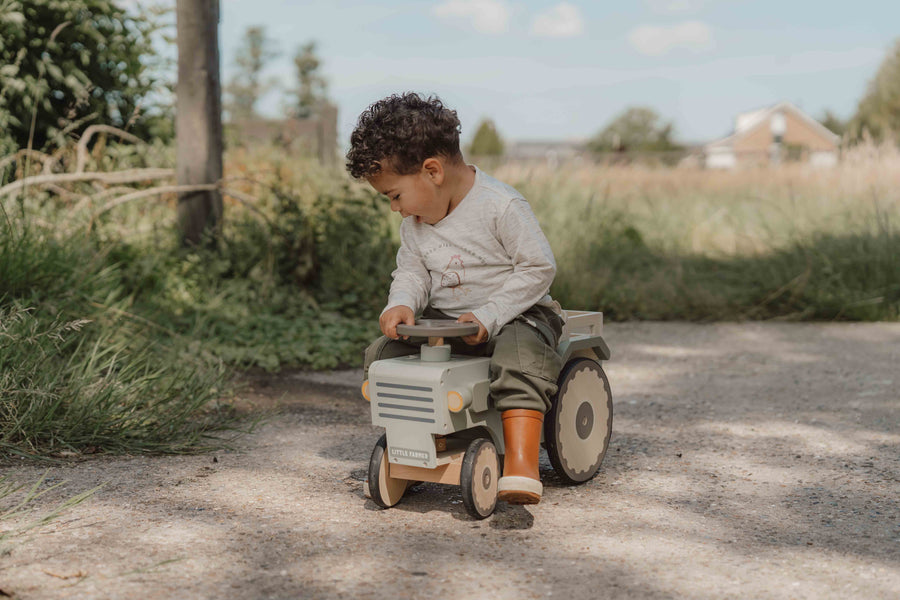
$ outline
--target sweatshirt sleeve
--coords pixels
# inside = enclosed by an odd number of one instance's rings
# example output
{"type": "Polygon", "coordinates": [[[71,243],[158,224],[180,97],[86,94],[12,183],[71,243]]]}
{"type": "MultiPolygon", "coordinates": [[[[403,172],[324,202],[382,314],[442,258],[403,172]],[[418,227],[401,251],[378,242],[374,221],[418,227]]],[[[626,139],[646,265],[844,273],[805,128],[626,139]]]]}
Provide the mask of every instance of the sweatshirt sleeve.
{"type": "Polygon", "coordinates": [[[498,291],[490,297],[484,305],[473,311],[474,315],[486,328],[492,339],[503,326],[535,304],[547,294],[556,273],[556,264],[551,248],[529,204],[523,198],[512,200],[498,220],[498,239],[506,250],[513,264],[513,272],[498,291]]]}
{"type": "Polygon", "coordinates": [[[387,306],[383,309],[382,314],[392,308],[402,305],[410,307],[416,315],[420,314],[427,304],[431,287],[431,276],[420,253],[417,245],[405,221],[400,227],[401,244],[397,254],[397,267],[392,273],[392,279],[387,306]]]}

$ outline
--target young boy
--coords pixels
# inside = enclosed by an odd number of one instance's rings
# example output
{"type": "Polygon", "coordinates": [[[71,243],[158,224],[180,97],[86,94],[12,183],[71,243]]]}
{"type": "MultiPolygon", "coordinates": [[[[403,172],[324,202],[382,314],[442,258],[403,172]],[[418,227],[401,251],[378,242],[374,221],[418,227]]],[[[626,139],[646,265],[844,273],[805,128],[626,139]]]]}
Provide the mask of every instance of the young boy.
{"type": "Polygon", "coordinates": [[[376,360],[416,353],[418,348],[397,335],[397,324],[414,324],[417,315],[427,318],[450,318],[479,325],[477,334],[449,340],[454,353],[492,357],[490,394],[502,417],[506,451],[502,476],[498,483],[500,499],[516,504],[538,504],[542,493],[538,463],[543,414],[549,409],[562,361],[555,350],[563,327],[558,305],[547,294],[557,269],[552,251],[527,201],[515,190],[465,163],[459,145],[460,124],[455,111],[446,108],[438,98],[408,93],[379,100],[362,113],[352,136],[346,164],[352,177],[364,179],[376,190],[389,198],[391,209],[402,214],[401,242],[387,305],[379,319],[383,336],[366,350],[365,369],[376,360]]]}

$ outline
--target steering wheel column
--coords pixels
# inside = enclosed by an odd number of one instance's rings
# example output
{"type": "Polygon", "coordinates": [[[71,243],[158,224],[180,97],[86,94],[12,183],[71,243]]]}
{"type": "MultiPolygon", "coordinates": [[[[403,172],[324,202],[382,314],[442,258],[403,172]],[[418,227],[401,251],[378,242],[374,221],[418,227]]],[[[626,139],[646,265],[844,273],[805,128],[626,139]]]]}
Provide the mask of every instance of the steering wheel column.
{"type": "Polygon", "coordinates": [[[428,338],[428,343],[421,346],[420,353],[420,359],[424,362],[445,362],[450,360],[451,354],[450,345],[444,343],[444,337],[461,337],[476,334],[479,329],[476,323],[460,323],[451,320],[435,319],[420,319],[413,325],[401,324],[397,326],[398,334],[428,338]]]}

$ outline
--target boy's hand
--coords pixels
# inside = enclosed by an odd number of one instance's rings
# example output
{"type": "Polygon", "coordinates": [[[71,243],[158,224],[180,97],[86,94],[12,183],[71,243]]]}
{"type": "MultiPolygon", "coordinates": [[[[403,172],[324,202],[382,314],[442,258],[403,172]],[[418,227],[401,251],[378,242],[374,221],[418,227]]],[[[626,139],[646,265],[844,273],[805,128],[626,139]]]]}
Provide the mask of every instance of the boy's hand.
{"type": "MultiPolygon", "coordinates": [[[[398,324],[415,325],[415,316],[411,307],[401,305],[392,308],[382,314],[379,321],[381,330],[386,336],[392,339],[399,339],[396,329],[398,324]]],[[[404,336],[405,340],[410,336],[404,336]]]]}
{"type": "Polygon", "coordinates": [[[462,323],[471,322],[477,324],[479,328],[478,333],[471,335],[462,337],[463,341],[470,345],[475,345],[486,342],[488,339],[488,332],[482,323],[475,317],[473,313],[469,312],[469,313],[464,314],[457,319],[457,322],[462,323]]]}

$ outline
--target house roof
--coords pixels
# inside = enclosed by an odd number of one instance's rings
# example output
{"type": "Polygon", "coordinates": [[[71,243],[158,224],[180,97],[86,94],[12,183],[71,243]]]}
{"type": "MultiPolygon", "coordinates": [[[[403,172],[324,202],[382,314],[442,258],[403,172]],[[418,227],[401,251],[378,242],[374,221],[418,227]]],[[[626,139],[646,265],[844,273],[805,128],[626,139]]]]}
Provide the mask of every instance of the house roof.
{"type": "Polygon", "coordinates": [[[768,123],[772,115],[778,112],[791,112],[800,118],[824,138],[836,144],[840,141],[840,137],[832,132],[823,125],[789,102],[783,101],[774,105],[739,114],[736,118],[735,131],[730,135],[708,143],[703,148],[707,150],[722,150],[731,147],[736,142],[768,123]]]}

